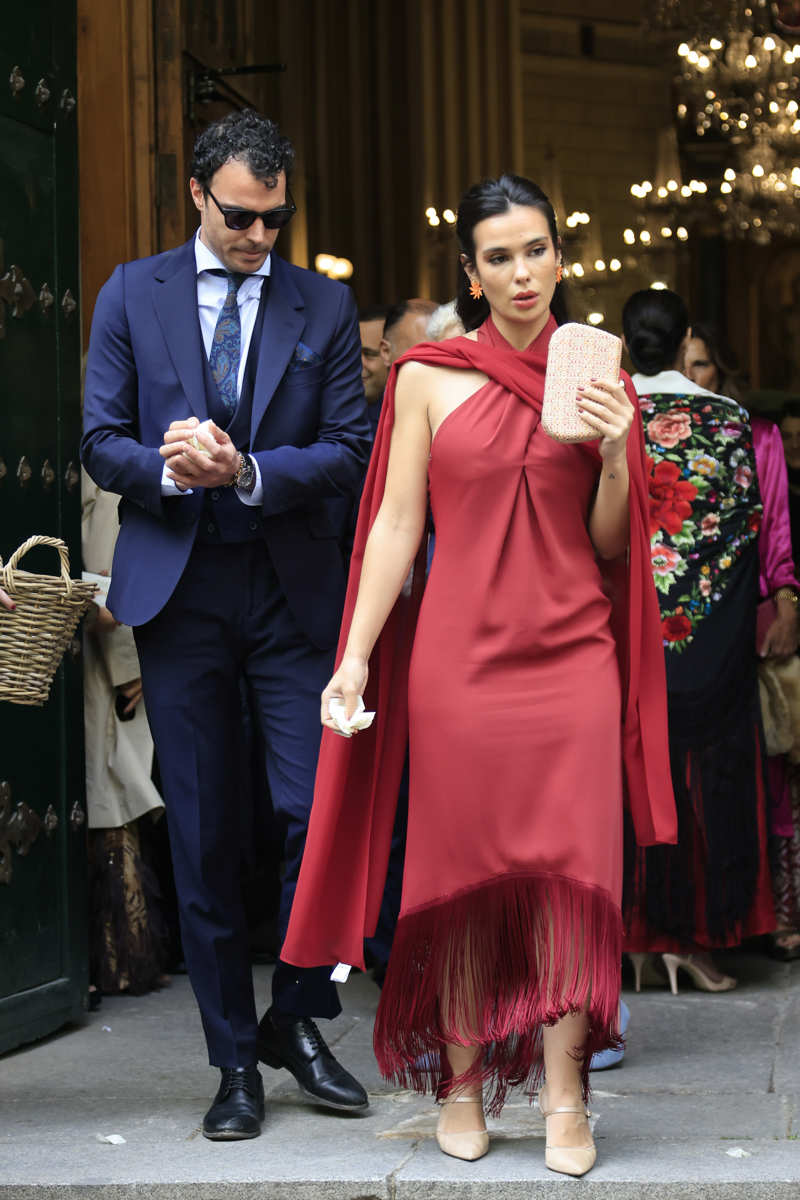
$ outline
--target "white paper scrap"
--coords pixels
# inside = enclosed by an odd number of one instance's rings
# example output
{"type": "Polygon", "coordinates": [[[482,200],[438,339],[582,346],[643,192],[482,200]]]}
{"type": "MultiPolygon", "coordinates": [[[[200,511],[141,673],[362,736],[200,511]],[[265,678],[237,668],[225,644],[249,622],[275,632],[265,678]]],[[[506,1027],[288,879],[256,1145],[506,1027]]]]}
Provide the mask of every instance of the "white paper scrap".
{"type": "Polygon", "coordinates": [[[362,696],[358,698],[357,706],[351,717],[347,718],[343,699],[339,697],[332,697],[329,703],[329,713],[337,729],[343,736],[350,737],[354,732],[368,728],[374,720],[375,712],[366,712],[362,696]]]}
{"type": "Polygon", "coordinates": [[[96,1138],[99,1142],[108,1144],[117,1145],[126,1144],[126,1139],[118,1134],[110,1134],[106,1135],[97,1133],[96,1138]]]}
{"type": "Polygon", "coordinates": [[[734,1158],[744,1158],[752,1156],[752,1152],[748,1151],[741,1147],[734,1147],[725,1151],[727,1155],[734,1158]]]}
{"type": "Polygon", "coordinates": [[[351,966],[340,962],[336,966],[331,973],[330,980],[336,983],[346,983],[348,979],[351,970],[351,966]]]}

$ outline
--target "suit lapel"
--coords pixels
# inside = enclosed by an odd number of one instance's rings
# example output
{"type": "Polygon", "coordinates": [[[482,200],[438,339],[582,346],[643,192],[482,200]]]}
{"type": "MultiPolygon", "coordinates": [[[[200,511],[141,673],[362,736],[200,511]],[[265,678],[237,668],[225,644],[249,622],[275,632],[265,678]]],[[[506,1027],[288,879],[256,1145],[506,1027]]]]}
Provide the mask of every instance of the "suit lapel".
{"type": "Polygon", "coordinates": [[[193,239],[177,249],[158,270],[153,282],[153,301],[169,354],[191,410],[201,421],[208,417],[203,364],[204,352],[197,309],[197,278],[193,239]]]}
{"type": "Polygon", "coordinates": [[[251,429],[251,446],[276,389],[286,370],[305,326],[304,301],[291,279],[286,265],[273,251],[271,263],[271,281],[263,321],[254,386],[251,429]]]}

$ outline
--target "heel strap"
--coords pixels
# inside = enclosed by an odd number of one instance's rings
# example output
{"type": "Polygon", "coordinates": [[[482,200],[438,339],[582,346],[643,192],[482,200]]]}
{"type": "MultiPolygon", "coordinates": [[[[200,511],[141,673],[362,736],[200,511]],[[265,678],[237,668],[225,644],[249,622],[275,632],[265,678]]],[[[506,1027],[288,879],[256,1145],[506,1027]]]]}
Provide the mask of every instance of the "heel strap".
{"type": "Polygon", "coordinates": [[[446,1097],[441,1103],[444,1105],[456,1103],[471,1103],[482,1104],[482,1096],[475,1095],[477,1096],[460,1096],[452,1098],[446,1097]]]}
{"type": "Polygon", "coordinates": [[[562,1106],[546,1111],[540,1106],[540,1111],[545,1119],[550,1116],[560,1114],[574,1114],[586,1116],[587,1118],[592,1116],[591,1112],[583,1106],[579,1107],[573,1106],[562,1106]]]}

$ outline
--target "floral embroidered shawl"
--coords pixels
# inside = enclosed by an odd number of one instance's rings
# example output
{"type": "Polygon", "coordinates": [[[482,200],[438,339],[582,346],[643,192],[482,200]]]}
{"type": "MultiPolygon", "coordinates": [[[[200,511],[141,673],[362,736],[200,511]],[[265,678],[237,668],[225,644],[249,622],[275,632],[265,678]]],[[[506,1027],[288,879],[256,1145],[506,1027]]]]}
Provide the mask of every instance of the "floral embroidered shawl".
{"type": "Polygon", "coordinates": [[[692,644],[704,619],[715,610],[739,573],[738,569],[756,543],[763,510],[756,475],[752,433],[747,412],[733,401],[708,393],[684,394],[652,392],[639,395],[647,445],[649,469],[651,559],[662,616],[662,635],[666,649],[680,653],[692,644]]]}

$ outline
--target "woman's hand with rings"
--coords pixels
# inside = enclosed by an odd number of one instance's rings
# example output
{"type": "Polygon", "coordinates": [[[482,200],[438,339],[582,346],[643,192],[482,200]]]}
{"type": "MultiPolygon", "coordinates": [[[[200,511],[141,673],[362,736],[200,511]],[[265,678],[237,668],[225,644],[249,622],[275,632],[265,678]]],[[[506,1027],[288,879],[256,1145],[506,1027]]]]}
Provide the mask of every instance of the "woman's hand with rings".
{"type": "Polygon", "coordinates": [[[589,384],[578,386],[578,408],[581,416],[597,433],[601,439],[599,451],[603,459],[616,459],[625,457],[628,436],[634,419],[634,408],[626,393],[622,383],[605,380],[593,380],[589,384]]]}
{"type": "Polygon", "coordinates": [[[329,707],[331,699],[338,698],[343,701],[347,717],[352,716],[358,704],[359,697],[363,696],[368,677],[368,666],[366,658],[346,654],[339,667],[322,693],[321,702],[321,721],[324,726],[343,736],[337,728],[330,715],[329,707]]]}

